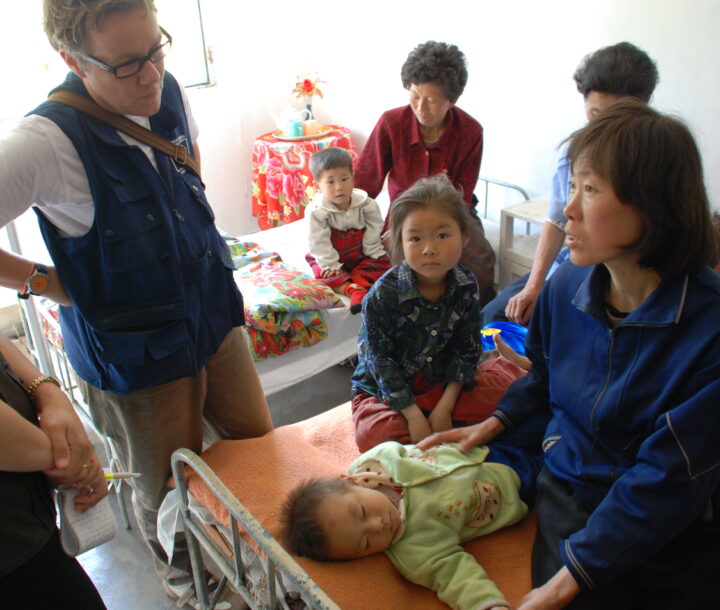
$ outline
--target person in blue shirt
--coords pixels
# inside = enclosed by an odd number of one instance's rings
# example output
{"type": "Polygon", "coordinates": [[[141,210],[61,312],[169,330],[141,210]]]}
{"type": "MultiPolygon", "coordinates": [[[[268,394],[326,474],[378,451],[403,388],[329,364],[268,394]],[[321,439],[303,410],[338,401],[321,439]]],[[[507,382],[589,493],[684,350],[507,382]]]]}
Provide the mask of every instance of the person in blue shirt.
{"type": "MultiPolygon", "coordinates": [[[[563,145],[560,151],[556,169],[553,179],[548,216],[543,225],[533,259],[531,271],[503,289],[498,296],[487,304],[482,310],[483,324],[507,320],[520,324],[527,325],[540,292],[546,281],[556,268],[558,262],[564,262],[569,256],[564,247],[566,217],[562,213],[569,200],[570,168],[567,157],[567,147],[563,145]]],[[[629,42],[622,42],[595,51],[584,58],[573,75],[578,91],[583,97],[586,115],[588,122],[612,104],[629,96],[648,103],[658,82],[658,72],[654,62],[645,52],[629,42]]]]}
{"type": "Polygon", "coordinates": [[[720,408],[720,276],[708,266],[716,261],[716,246],[698,148],[689,130],[680,120],[659,113],[636,101],[619,101],[571,137],[567,155],[572,169],[571,197],[564,211],[571,260],[556,271],[541,295],[531,321],[526,346],[533,368],[501,398],[496,414],[480,424],[435,435],[418,445],[423,449],[437,442],[460,441],[463,448],[503,439],[503,431],[520,431],[527,419],[543,412],[550,418],[544,436],[545,467],[538,479],[537,502],[538,532],[533,555],[533,589],[521,603],[520,610],[547,608],[604,608],[703,609],[720,607],[720,408]]]}
{"type": "Polygon", "coordinates": [[[358,365],[352,377],[353,398],[352,407],[358,447],[364,451],[383,441],[394,440],[402,443],[417,442],[434,431],[447,430],[455,423],[475,423],[489,416],[506,387],[524,373],[517,365],[502,357],[478,363],[482,352],[478,284],[468,268],[459,263],[462,251],[476,225],[459,192],[443,174],[433,178],[422,179],[397,198],[390,213],[392,260],[397,264],[376,281],[362,303],[363,322],[358,339],[358,365]]]}

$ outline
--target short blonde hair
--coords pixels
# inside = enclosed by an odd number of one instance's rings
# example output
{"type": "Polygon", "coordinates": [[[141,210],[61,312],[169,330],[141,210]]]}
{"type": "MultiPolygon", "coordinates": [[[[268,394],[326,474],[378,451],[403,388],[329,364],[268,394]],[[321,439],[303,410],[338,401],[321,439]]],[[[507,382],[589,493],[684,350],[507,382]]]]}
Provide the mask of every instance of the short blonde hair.
{"type": "Polygon", "coordinates": [[[70,53],[87,52],[87,34],[88,30],[96,30],[101,18],[110,13],[128,11],[141,6],[150,12],[156,12],[154,0],[43,0],[43,20],[44,30],[52,47],[56,50],[70,53]]]}

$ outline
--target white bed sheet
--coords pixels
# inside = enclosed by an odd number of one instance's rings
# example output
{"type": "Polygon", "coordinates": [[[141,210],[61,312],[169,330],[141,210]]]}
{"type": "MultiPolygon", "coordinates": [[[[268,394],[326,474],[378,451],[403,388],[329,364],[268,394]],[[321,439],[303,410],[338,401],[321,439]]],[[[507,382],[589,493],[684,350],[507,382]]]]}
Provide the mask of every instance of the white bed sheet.
{"type": "MultiPolygon", "coordinates": [[[[281,355],[256,362],[256,367],[267,396],[287,388],[316,374],[356,354],[357,338],[362,316],[350,314],[349,301],[346,296],[341,296],[346,306],[323,311],[328,327],[328,337],[311,347],[299,348],[281,355]]],[[[237,236],[237,240],[258,243],[263,249],[279,253],[284,262],[312,276],[312,271],[304,258],[307,251],[307,228],[305,218],[290,224],[259,232],[237,236]]]]}

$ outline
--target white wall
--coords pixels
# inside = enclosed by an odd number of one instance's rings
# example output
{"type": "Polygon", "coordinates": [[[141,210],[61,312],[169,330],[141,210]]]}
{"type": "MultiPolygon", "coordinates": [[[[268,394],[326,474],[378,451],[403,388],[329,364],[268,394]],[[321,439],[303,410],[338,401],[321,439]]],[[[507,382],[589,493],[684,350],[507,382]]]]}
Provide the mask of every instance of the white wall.
{"type": "MultiPolygon", "coordinates": [[[[417,0],[411,4],[388,0],[368,0],[355,4],[330,0],[310,2],[201,0],[207,41],[213,48],[217,86],[188,90],[201,130],[204,178],[221,227],[237,234],[257,229],[250,212],[251,149],[254,138],[275,128],[270,112],[278,113],[291,101],[290,92],[298,76],[317,74],[325,81],[325,98],[313,103],[320,122],[350,126],[357,146],[361,148],[381,113],[408,101],[398,73],[408,53],[417,43],[432,39],[456,43],[467,55],[470,78],[459,105],[481,121],[485,129],[485,149],[481,174],[522,185],[532,196],[548,193],[558,143],[584,122],[582,100],[571,77],[582,56],[600,47],[627,39],[645,50],[657,61],[661,77],[653,102],[658,109],[679,113],[690,123],[703,152],[708,187],[715,208],[720,207],[720,122],[716,111],[720,97],[720,39],[716,31],[720,21],[720,0],[504,0],[417,0]]],[[[39,16],[39,2],[0,1],[0,5],[17,17],[17,25],[0,38],[6,81],[19,84],[19,89],[0,101],[0,119],[25,113],[62,77],[66,68],[44,39],[39,16]]]]}
{"type": "Polygon", "coordinates": [[[278,0],[272,3],[201,0],[208,42],[213,46],[217,86],[189,91],[201,131],[204,177],[221,226],[236,234],[256,229],[250,213],[250,164],[252,141],[258,135],[275,128],[269,111],[281,112],[297,77],[316,73],[325,80],[325,98],[313,104],[321,122],[344,124],[352,129],[357,146],[362,146],[382,111],[406,103],[407,95],[400,82],[399,71],[410,49],[429,38],[455,43],[466,53],[471,77],[458,104],[484,124],[486,141],[481,174],[519,184],[533,195],[547,194],[554,167],[557,144],[584,121],[582,102],[571,76],[584,54],[625,39],[645,49],[657,62],[661,77],[653,102],[659,110],[677,112],[691,125],[703,152],[708,187],[715,208],[720,205],[720,123],[716,114],[720,97],[720,36],[720,0],[570,0],[458,1],[417,0],[412,3],[372,0],[354,4],[325,0],[307,3],[278,0]]]}

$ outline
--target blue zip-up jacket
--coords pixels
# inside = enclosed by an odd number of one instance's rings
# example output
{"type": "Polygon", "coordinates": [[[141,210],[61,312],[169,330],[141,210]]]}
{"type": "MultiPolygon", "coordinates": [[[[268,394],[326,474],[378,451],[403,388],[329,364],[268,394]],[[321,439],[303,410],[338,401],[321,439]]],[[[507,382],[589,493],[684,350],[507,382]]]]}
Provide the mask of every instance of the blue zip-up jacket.
{"type": "Polygon", "coordinates": [[[720,276],[708,268],[694,274],[665,278],[651,296],[613,329],[606,315],[604,295],[609,276],[605,266],[578,267],[566,262],[556,272],[539,298],[525,345],[533,364],[531,372],[513,385],[499,403],[498,417],[511,428],[549,407],[552,416],[544,437],[546,467],[557,477],[568,483],[591,514],[585,526],[560,544],[563,561],[582,588],[589,590],[609,582],[653,555],[688,528],[702,528],[706,536],[716,537],[720,549],[720,276]]]}
{"type": "MultiPolygon", "coordinates": [[[[204,185],[199,179],[162,153],[154,152],[158,171],[138,146],[127,144],[112,126],[59,103],[45,102],[32,112],[53,120],[74,144],[86,171],[95,209],[94,224],[84,236],[65,237],[38,211],[42,233],[60,278],[75,306],[60,308],[64,342],[71,363],[79,376],[98,388],[124,394],[199,373],[231,329],[244,323],[242,298],[232,277],[233,264],[226,244],[214,225],[214,215],[204,195],[204,185]]],[[[179,86],[173,77],[165,72],[160,110],[149,119],[152,131],[193,151],[179,86]]],[[[81,80],[72,73],[60,87],[88,95],[81,80]]]]}

